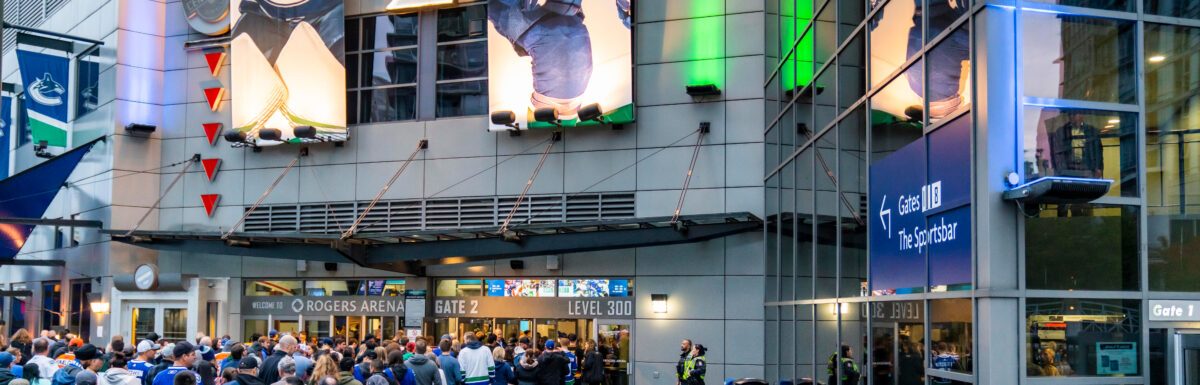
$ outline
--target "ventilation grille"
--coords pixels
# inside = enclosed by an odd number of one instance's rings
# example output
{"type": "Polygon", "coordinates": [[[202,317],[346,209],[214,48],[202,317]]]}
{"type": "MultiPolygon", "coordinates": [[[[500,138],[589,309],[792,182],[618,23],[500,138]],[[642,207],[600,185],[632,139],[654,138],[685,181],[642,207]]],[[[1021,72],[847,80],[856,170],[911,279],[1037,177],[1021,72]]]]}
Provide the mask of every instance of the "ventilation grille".
{"type": "MultiPolygon", "coordinates": [[[[359,232],[389,232],[497,226],[503,223],[512,210],[517,197],[496,197],[386,201],[378,202],[359,225],[359,232]]],[[[527,196],[513,215],[512,224],[575,222],[632,218],[635,214],[635,194],[629,192],[596,194],[527,196]]],[[[358,201],[260,206],[246,219],[243,232],[273,232],[340,233],[349,229],[358,215],[365,211],[369,201],[358,201]]]]}
{"type": "MultiPolygon", "coordinates": [[[[58,11],[64,8],[70,0],[3,0],[3,7],[4,21],[24,27],[43,28],[42,24],[58,11]]],[[[13,29],[5,29],[3,33],[3,52],[7,53],[15,48],[17,31],[13,29]]],[[[96,0],[77,0],[81,1],[98,1],[96,0]]]]}

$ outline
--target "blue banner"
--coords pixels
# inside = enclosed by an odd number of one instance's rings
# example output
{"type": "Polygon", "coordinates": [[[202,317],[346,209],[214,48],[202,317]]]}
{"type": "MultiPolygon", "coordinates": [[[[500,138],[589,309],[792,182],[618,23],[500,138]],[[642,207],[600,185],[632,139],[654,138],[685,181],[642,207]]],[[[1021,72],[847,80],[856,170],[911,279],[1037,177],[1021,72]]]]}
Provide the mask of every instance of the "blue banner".
{"type": "MultiPolygon", "coordinates": [[[[44,162],[22,172],[0,181],[0,217],[19,218],[42,218],[56,195],[83,157],[102,137],[44,162]]],[[[10,224],[0,223],[0,259],[12,259],[21,249],[34,227],[30,225],[10,224]]]]}
{"type": "Polygon", "coordinates": [[[505,296],[505,280],[486,280],[487,296],[505,296]]]}
{"type": "Polygon", "coordinates": [[[69,58],[21,50],[17,50],[17,57],[22,81],[25,91],[25,104],[34,143],[46,141],[49,146],[65,147],[67,143],[67,126],[69,106],[69,58]]]}

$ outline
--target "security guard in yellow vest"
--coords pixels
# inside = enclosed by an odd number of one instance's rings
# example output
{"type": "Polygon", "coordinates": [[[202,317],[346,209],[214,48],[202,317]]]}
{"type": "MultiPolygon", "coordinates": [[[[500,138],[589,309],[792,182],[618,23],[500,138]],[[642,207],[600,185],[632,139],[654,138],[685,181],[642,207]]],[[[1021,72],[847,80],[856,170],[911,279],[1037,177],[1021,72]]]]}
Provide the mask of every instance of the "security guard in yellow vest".
{"type": "Polygon", "coordinates": [[[686,362],[684,366],[684,373],[682,379],[682,384],[687,385],[705,385],[704,377],[706,373],[706,360],[705,356],[707,348],[700,344],[696,344],[692,351],[691,359],[686,362]]]}
{"type": "Polygon", "coordinates": [[[859,368],[854,362],[852,356],[852,351],[849,345],[843,343],[840,347],[841,355],[840,366],[838,362],[838,354],[834,354],[830,356],[827,367],[828,379],[827,385],[838,385],[838,376],[837,371],[840,371],[840,385],[858,385],[860,377],[859,368]]]}

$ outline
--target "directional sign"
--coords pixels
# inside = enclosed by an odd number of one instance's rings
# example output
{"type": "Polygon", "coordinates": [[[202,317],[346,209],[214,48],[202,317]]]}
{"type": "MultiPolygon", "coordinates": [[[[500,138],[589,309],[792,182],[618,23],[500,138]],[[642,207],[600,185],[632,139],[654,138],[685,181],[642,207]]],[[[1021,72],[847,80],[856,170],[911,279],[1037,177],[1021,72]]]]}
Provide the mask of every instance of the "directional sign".
{"type": "Polygon", "coordinates": [[[961,118],[905,146],[870,166],[871,233],[870,237],[870,289],[873,295],[902,294],[925,291],[927,287],[969,284],[971,280],[970,259],[971,241],[969,120],[961,118]]]}

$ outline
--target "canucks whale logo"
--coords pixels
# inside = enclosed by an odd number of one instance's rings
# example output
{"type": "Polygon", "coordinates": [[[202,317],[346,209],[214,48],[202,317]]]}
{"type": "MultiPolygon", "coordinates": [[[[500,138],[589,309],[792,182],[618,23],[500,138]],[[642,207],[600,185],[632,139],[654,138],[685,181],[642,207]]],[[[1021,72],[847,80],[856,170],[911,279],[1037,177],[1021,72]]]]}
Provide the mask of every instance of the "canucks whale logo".
{"type": "Polygon", "coordinates": [[[28,92],[29,96],[37,103],[48,106],[57,106],[63,104],[63,96],[65,92],[65,88],[59,83],[54,80],[48,71],[41,78],[34,81],[30,86],[28,92]]]}

